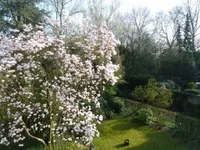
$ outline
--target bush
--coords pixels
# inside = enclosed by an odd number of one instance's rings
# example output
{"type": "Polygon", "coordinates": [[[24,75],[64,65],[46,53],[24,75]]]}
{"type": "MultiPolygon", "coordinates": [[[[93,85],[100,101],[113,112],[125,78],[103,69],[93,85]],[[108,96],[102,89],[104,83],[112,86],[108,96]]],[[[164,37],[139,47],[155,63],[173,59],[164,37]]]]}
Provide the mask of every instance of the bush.
{"type": "Polygon", "coordinates": [[[111,106],[112,110],[116,113],[120,113],[124,107],[124,101],[122,100],[118,97],[114,97],[112,98],[112,102],[111,106]]]}
{"type": "Polygon", "coordinates": [[[171,105],[173,101],[172,97],[172,93],[171,90],[164,90],[160,89],[156,92],[160,93],[158,94],[158,98],[157,96],[154,101],[153,100],[152,105],[162,108],[166,108],[170,106],[171,105]]]}
{"type": "Polygon", "coordinates": [[[111,97],[107,99],[103,98],[100,98],[99,101],[101,105],[101,107],[98,111],[97,109],[97,112],[104,116],[104,119],[111,119],[117,114],[121,113],[121,112],[124,108],[124,102],[121,98],[117,97],[111,97]]]}
{"type": "Polygon", "coordinates": [[[115,85],[111,86],[113,85],[106,85],[105,88],[103,95],[103,96],[105,99],[109,99],[113,97],[115,94],[116,96],[117,90],[117,86],[115,85]]]}
{"type": "Polygon", "coordinates": [[[190,89],[195,89],[195,83],[193,82],[188,82],[187,84],[187,88],[190,89]]]}
{"type": "Polygon", "coordinates": [[[154,123],[153,124],[157,129],[162,130],[163,126],[164,127],[166,123],[166,119],[163,113],[161,112],[159,112],[156,116],[155,118],[154,116],[154,123]]]}
{"type": "Polygon", "coordinates": [[[193,82],[188,82],[187,84],[187,88],[190,89],[195,89],[195,83],[193,82]]]}
{"type": "Polygon", "coordinates": [[[200,125],[200,120],[194,118],[188,117],[181,115],[177,115],[176,120],[176,126],[175,130],[177,135],[180,136],[181,136],[192,142],[196,142],[193,144],[195,144],[199,143],[200,145],[200,127],[199,129],[200,125]]]}
{"type": "Polygon", "coordinates": [[[132,95],[133,99],[141,102],[147,102],[147,93],[145,88],[141,86],[137,86],[139,87],[136,87],[134,91],[133,90],[132,95]]]}
{"type": "Polygon", "coordinates": [[[131,107],[127,106],[123,108],[121,112],[121,115],[125,117],[129,117],[134,111],[133,107],[131,107]]]}
{"type": "Polygon", "coordinates": [[[141,123],[145,125],[148,125],[152,123],[153,113],[151,109],[147,108],[140,108],[142,109],[138,110],[138,113],[137,111],[138,115],[135,119],[141,123]]]}
{"type": "Polygon", "coordinates": [[[112,119],[116,114],[120,113],[123,107],[124,107],[124,103],[120,98],[114,97],[116,95],[117,91],[117,87],[115,84],[114,86],[110,85],[106,85],[105,88],[104,92],[102,96],[99,100],[101,106],[100,109],[96,110],[94,111],[96,111],[105,117],[103,118],[106,119],[112,119]]]}
{"type": "Polygon", "coordinates": [[[177,90],[180,91],[180,86],[175,83],[175,82],[171,80],[167,80],[163,82],[159,82],[160,87],[167,89],[173,90],[177,90]]]}
{"type": "Polygon", "coordinates": [[[150,79],[148,82],[147,86],[142,87],[140,86],[136,88],[135,89],[133,93],[135,99],[141,102],[147,102],[147,103],[158,107],[165,108],[171,105],[172,103],[172,94],[171,90],[168,90],[160,88],[158,84],[154,79],[150,79]]]}
{"type": "Polygon", "coordinates": [[[116,115],[113,111],[109,109],[105,109],[104,111],[105,115],[104,119],[113,119],[116,115]]]}

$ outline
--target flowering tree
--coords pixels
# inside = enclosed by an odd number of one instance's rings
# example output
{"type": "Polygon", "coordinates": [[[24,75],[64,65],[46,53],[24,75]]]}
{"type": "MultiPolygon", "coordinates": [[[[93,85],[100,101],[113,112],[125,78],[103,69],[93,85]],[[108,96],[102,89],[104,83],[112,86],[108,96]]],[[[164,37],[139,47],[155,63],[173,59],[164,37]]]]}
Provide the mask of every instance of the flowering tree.
{"type": "Polygon", "coordinates": [[[42,26],[37,26],[36,30],[27,25],[22,33],[18,33],[18,36],[9,38],[4,36],[0,36],[0,100],[1,114],[0,131],[0,144],[9,145],[16,142],[19,146],[23,146],[24,139],[28,136],[42,143],[48,149],[53,149],[56,140],[61,139],[64,141],[71,141],[88,144],[92,141],[94,136],[98,136],[98,132],[95,126],[102,121],[103,117],[92,112],[92,107],[96,108],[100,107],[98,100],[104,85],[108,83],[114,84],[117,80],[115,73],[118,69],[118,65],[113,64],[111,60],[112,56],[115,55],[115,48],[118,43],[113,34],[104,27],[99,28],[93,27],[84,28],[82,36],[75,37],[69,42],[65,42],[64,37],[51,37],[46,34],[42,26]]]}

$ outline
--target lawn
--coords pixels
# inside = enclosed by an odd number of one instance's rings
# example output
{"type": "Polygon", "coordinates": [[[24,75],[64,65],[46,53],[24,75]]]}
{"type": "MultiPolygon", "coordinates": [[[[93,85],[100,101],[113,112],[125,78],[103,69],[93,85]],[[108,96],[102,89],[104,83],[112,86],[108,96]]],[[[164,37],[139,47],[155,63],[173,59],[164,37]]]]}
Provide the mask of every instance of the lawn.
{"type": "MultiPolygon", "coordinates": [[[[135,123],[129,119],[122,117],[117,117],[116,119],[104,121],[102,125],[99,126],[100,136],[100,137],[94,139],[94,150],[199,150],[198,148],[196,149],[189,149],[187,146],[176,139],[172,138],[169,134],[170,133],[155,130],[150,128],[147,126],[142,126],[136,123],[135,123]],[[125,147],[123,143],[125,139],[129,139],[130,141],[130,145],[125,147]]],[[[28,148],[11,148],[1,147],[0,145],[0,150],[41,150],[39,143],[35,142],[34,144],[32,143],[26,143],[26,147],[28,148]]],[[[65,150],[65,147],[61,149],[65,150]]]]}
{"type": "Polygon", "coordinates": [[[169,134],[165,132],[157,131],[146,126],[142,126],[135,123],[129,119],[121,117],[117,117],[116,119],[105,121],[99,128],[100,133],[100,137],[96,138],[95,137],[94,144],[95,150],[148,150],[190,150],[184,144],[172,138],[169,134]],[[123,143],[125,139],[129,139],[130,141],[130,145],[125,147],[123,143]]]}

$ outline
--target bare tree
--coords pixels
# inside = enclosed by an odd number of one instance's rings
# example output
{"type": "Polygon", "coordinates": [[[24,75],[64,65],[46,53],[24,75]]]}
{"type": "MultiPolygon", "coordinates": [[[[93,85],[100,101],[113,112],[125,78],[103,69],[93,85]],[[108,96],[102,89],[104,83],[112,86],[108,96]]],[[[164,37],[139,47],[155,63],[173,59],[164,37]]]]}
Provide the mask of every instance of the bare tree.
{"type": "Polygon", "coordinates": [[[170,50],[172,49],[175,43],[176,37],[176,20],[172,19],[173,18],[169,15],[171,14],[165,14],[164,12],[160,12],[156,15],[157,27],[157,32],[158,36],[163,44],[164,46],[164,48],[166,48],[170,50]]]}
{"type": "Polygon", "coordinates": [[[151,37],[153,38],[155,28],[154,30],[153,24],[153,19],[150,13],[150,10],[146,8],[133,8],[131,12],[121,16],[121,20],[120,20],[123,31],[123,33],[120,38],[124,43],[128,43],[128,44],[132,50],[137,50],[138,52],[142,50],[145,44],[146,43],[143,43],[145,37],[146,39],[147,35],[150,39],[151,37]]]}
{"type": "Polygon", "coordinates": [[[69,19],[84,12],[83,4],[83,0],[46,0],[45,3],[45,4],[49,6],[45,9],[48,9],[50,13],[51,16],[50,17],[51,19],[55,19],[54,24],[53,23],[52,27],[57,34],[65,34],[69,32],[70,31],[66,31],[67,29],[63,27],[67,26],[64,24],[67,24],[69,30],[71,28],[69,19]]]}
{"type": "Polygon", "coordinates": [[[105,25],[110,26],[112,26],[112,22],[114,17],[118,11],[120,4],[119,0],[113,0],[108,3],[108,1],[104,0],[88,0],[87,4],[86,5],[86,9],[85,16],[90,20],[92,24],[99,26],[105,25]]]}

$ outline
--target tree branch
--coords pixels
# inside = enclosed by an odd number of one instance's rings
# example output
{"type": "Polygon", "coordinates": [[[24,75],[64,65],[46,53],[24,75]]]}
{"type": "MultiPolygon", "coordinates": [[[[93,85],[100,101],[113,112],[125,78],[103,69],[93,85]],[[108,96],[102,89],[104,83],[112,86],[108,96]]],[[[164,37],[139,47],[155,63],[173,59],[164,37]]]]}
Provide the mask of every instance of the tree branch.
{"type": "Polygon", "coordinates": [[[28,130],[26,126],[24,121],[22,119],[22,121],[24,128],[25,131],[30,138],[31,136],[31,138],[36,140],[41,143],[46,147],[44,148],[48,148],[48,147],[43,139],[37,137],[32,135],[31,134],[28,130]]]}

